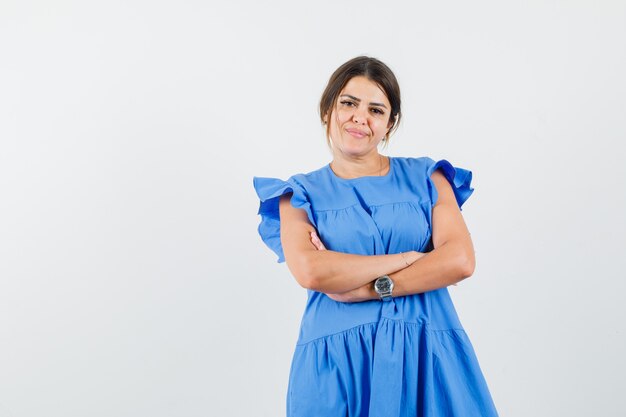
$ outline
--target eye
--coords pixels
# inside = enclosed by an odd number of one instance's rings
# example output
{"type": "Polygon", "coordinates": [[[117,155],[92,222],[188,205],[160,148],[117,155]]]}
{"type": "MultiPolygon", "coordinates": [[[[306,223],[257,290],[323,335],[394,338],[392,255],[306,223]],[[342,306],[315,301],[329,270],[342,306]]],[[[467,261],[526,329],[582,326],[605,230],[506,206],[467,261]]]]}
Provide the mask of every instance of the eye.
{"type": "Polygon", "coordinates": [[[353,105],[354,103],[350,101],[342,101],[339,103],[346,105],[353,105]]]}
{"type": "Polygon", "coordinates": [[[381,110],[377,108],[372,108],[372,111],[380,115],[384,115],[384,111],[381,110]]]}

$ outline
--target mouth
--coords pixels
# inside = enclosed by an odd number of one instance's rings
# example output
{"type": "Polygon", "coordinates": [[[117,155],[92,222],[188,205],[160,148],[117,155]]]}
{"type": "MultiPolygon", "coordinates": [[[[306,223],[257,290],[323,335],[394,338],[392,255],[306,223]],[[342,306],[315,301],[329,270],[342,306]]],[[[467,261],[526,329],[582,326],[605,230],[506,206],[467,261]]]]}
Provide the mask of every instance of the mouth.
{"type": "Polygon", "coordinates": [[[368,136],[366,133],[356,129],[346,129],[347,132],[354,137],[358,138],[362,138],[368,136]]]}

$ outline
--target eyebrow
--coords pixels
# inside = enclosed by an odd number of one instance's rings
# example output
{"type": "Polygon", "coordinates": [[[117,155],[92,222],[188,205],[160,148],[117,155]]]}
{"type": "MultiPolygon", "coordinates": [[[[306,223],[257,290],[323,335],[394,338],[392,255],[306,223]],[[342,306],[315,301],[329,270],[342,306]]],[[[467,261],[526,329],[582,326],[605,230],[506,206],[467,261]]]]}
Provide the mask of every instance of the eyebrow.
{"type": "MultiPolygon", "coordinates": [[[[361,99],[358,98],[351,95],[345,94],[344,94],[339,97],[348,97],[358,102],[361,102],[361,99]]],[[[387,109],[387,107],[382,103],[370,102],[370,105],[379,106],[384,108],[387,109]]]]}

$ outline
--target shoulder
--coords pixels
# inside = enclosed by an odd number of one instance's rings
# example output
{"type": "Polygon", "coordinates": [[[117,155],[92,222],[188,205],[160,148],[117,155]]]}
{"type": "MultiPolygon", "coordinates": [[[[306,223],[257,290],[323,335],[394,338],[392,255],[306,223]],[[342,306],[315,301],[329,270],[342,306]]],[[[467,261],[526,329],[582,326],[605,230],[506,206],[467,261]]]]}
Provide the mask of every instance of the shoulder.
{"type": "Polygon", "coordinates": [[[418,156],[416,157],[392,157],[394,161],[394,166],[396,170],[396,174],[407,179],[414,181],[419,178],[424,178],[426,175],[430,167],[436,162],[428,156],[418,156]]]}
{"type": "Polygon", "coordinates": [[[295,174],[288,178],[288,181],[295,184],[304,190],[312,190],[320,186],[325,186],[328,181],[328,177],[326,167],[325,165],[319,168],[308,172],[295,174]]]}
{"type": "Polygon", "coordinates": [[[435,159],[429,156],[422,156],[418,157],[410,157],[396,158],[413,172],[417,171],[425,173],[430,178],[434,173],[437,177],[441,173],[447,177],[453,178],[456,174],[455,170],[459,170],[464,172],[468,171],[461,168],[456,167],[446,159],[435,159]]]}
{"type": "Polygon", "coordinates": [[[407,167],[412,168],[427,168],[435,162],[433,159],[428,156],[419,156],[417,157],[392,157],[398,165],[407,167]]]}

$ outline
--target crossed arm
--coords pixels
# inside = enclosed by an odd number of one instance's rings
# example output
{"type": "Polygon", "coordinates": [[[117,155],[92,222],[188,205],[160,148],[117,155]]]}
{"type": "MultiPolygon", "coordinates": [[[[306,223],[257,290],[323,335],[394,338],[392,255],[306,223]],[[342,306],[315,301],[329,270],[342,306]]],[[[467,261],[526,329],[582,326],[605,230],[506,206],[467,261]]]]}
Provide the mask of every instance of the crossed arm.
{"type": "Polygon", "coordinates": [[[304,211],[290,205],[291,194],[283,195],[280,199],[279,207],[281,219],[281,241],[287,265],[293,275],[302,287],[325,293],[336,301],[355,302],[379,298],[373,288],[372,282],[381,275],[389,275],[394,282],[394,297],[420,293],[452,285],[472,275],[474,270],[475,262],[473,244],[450,184],[440,171],[436,170],[431,177],[437,190],[438,198],[432,213],[433,245],[434,249],[427,253],[411,251],[400,254],[380,255],[359,255],[326,250],[304,211]]]}

